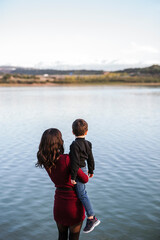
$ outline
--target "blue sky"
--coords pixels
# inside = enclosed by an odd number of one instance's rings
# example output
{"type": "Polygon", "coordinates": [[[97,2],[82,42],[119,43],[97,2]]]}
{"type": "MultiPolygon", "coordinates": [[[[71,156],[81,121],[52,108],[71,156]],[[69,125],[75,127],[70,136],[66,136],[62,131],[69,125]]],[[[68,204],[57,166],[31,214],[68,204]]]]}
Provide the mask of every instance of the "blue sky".
{"type": "Polygon", "coordinates": [[[110,1],[106,0],[34,0],[0,0],[0,30],[1,34],[0,41],[0,65],[8,65],[30,67],[47,67],[63,69],[74,68],[79,68],[112,70],[126,67],[143,66],[154,64],[160,64],[160,0],[114,0],[110,1]]]}

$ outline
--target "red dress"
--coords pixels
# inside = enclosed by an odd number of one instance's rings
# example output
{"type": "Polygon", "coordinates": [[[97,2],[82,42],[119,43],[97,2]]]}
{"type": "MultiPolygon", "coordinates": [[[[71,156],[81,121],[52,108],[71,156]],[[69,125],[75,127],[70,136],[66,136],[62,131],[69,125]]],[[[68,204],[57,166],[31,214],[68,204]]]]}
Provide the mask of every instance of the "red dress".
{"type": "MultiPolygon", "coordinates": [[[[82,204],[78,198],[74,190],[69,191],[56,189],[55,193],[54,206],[53,212],[55,221],[60,224],[64,225],[65,226],[71,226],[83,221],[85,218],[85,210],[82,204]]],[[[62,154],[56,164],[56,168],[51,168],[51,172],[47,171],[51,179],[55,185],[55,187],[71,188],[74,186],[71,182],[70,167],[70,159],[68,154],[62,154]]],[[[82,182],[86,183],[87,181],[88,183],[88,177],[80,168],[78,171],[78,176],[82,182]]]]}

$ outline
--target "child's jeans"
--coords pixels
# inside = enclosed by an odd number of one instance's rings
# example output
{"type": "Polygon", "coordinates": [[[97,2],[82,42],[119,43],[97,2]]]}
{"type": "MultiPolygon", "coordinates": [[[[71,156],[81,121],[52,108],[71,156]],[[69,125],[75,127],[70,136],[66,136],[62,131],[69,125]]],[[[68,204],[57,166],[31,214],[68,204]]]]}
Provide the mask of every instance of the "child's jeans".
{"type": "MultiPolygon", "coordinates": [[[[87,193],[86,189],[85,184],[79,181],[77,177],[76,180],[77,184],[75,186],[76,192],[78,197],[82,203],[86,211],[87,217],[92,216],[94,216],[94,213],[89,199],[87,193]]],[[[84,168],[81,168],[84,173],[87,174],[87,170],[86,167],[82,167],[84,168]]]]}

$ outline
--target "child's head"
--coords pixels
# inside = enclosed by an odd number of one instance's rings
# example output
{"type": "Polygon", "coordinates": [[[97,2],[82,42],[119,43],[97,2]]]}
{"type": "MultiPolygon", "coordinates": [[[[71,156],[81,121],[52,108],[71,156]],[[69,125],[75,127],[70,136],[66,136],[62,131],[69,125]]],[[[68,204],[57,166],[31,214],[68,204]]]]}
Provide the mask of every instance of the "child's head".
{"type": "Polygon", "coordinates": [[[85,120],[81,119],[77,119],[73,122],[72,126],[72,130],[74,135],[77,136],[83,136],[87,134],[88,128],[88,124],[85,120]]]}

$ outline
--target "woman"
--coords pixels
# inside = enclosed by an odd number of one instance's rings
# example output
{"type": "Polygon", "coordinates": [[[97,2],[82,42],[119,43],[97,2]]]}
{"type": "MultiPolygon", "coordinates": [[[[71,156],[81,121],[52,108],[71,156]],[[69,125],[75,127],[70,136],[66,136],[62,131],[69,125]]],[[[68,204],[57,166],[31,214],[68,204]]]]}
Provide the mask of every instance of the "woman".
{"type": "MultiPolygon", "coordinates": [[[[83,221],[85,217],[85,212],[84,208],[82,204],[78,198],[74,190],[74,186],[71,182],[70,169],[70,160],[69,155],[63,154],[64,150],[62,136],[61,132],[58,129],[52,128],[45,131],[42,136],[39,147],[39,151],[37,153],[37,158],[38,160],[36,166],[45,168],[49,176],[55,185],[56,189],[55,193],[54,208],[54,218],[56,222],[59,233],[59,240],[67,240],[69,234],[69,240],[78,240],[83,221]]],[[[86,183],[88,181],[88,177],[80,168],[78,171],[78,176],[82,182],[86,183]]]]}

